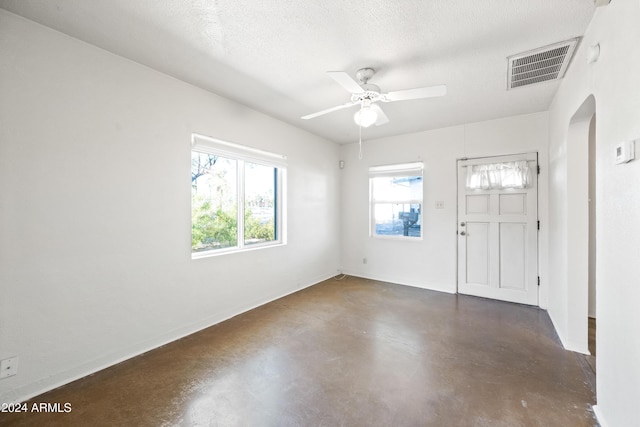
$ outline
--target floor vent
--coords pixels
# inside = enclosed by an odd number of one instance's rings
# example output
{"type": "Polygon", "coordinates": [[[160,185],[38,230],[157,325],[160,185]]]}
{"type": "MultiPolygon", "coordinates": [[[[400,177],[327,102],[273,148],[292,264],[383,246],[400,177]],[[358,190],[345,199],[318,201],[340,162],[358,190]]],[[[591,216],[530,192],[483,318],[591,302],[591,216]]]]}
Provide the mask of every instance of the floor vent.
{"type": "Polygon", "coordinates": [[[515,88],[542,82],[561,79],[564,75],[570,62],[578,42],[580,38],[573,39],[547,46],[526,52],[508,57],[508,90],[515,88]]]}

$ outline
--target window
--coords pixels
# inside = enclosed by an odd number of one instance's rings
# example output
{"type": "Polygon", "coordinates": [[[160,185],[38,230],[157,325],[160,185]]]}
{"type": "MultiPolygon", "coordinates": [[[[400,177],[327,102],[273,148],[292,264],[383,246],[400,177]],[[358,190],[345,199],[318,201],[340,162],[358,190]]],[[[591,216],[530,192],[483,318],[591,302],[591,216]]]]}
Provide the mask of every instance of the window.
{"type": "Polygon", "coordinates": [[[192,258],[284,243],[283,214],[284,183],[286,168],[286,157],[279,155],[198,135],[192,135],[191,172],[192,258]]]}
{"type": "Polygon", "coordinates": [[[523,189],[531,187],[531,174],[527,160],[517,161],[487,164],[469,165],[467,169],[466,188],[472,190],[508,189],[506,188],[523,189]]]}
{"type": "Polygon", "coordinates": [[[423,166],[421,162],[414,163],[371,167],[369,171],[370,193],[370,235],[375,236],[397,236],[401,238],[421,238],[423,186],[423,166]]]}

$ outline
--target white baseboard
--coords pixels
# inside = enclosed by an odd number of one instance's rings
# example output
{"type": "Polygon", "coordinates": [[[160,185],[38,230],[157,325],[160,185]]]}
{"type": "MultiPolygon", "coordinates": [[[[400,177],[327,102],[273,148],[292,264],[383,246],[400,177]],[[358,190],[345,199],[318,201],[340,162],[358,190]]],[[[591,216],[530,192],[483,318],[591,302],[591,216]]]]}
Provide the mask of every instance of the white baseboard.
{"type": "Polygon", "coordinates": [[[567,340],[563,342],[563,347],[567,350],[579,353],[585,355],[589,355],[591,354],[589,350],[588,351],[588,347],[589,346],[584,343],[580,343],[568,340],[567,340]]]}
{"type": "Polygon", "coordinates": [[[452,294],[456,293],[455,287],[447,284],[441,284],[427,283],[410,278],[399,277],[395,275],[391,276],[387,276],[365,273],[353,270],[340,270],[345,274],[352,276],[359,277],[367,279],[380,281],[419,288],[452,294]]]}
{"type": "Polygon", "coordinates": [[[609,425],[606,421],[600,409],[599,405],[594,405],[592,408],[597,419],[601,427],[608,427],[609,425]]]}
{"type": "Polygon", "coordinates": [[[555,331],[559,338],[562,345],[565,350],[571,351],[587,355],[591,354],[588,348],[588,342],[577,342],[570,340],[564,336],[563,332],[558,326],[558,324],[551,311],[547,310],[547,312],[551,321],[555,331]]]}

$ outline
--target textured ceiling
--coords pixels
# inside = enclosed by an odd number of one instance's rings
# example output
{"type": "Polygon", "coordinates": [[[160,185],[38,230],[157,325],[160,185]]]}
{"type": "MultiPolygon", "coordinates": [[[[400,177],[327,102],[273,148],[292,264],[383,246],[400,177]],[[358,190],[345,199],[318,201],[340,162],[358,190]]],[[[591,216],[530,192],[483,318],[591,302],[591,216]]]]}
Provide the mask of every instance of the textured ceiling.
{"type": "Polygon", "coordinates": [[[507,56],[583,35],[595,9],[593,0],[357,0],[353,1],[333,0],[180,0],[0,0],[0,7],[190,83],[240,102],[265,113],[339,143],[355,142],[359,131],[353,121],[355,107],[306,121],[300,116],[348,102],[350,95],[324,72],[342,70],[354,75],[358,68],[373,67],[377,72],[371,81],[385,92],[446,83],[447,97],[381,104],[391,122],[383,126],[364,129],[363,138],[370,139],[547,110],[559,83],[549,82],[507,91],[507,56]]]}

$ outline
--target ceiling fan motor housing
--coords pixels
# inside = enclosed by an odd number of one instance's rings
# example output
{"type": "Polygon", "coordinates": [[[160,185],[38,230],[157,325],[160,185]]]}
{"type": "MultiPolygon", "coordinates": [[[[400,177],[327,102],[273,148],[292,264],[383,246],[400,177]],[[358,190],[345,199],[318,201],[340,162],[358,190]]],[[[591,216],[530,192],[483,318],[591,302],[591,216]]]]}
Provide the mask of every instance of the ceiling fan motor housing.
{"type": "Polygon", "coordinates": [[[362,87],[364,91],[361,93],[353,93],[351,99],[353,102],[367,100],[374,101],[380,98],[381,90],[377,85],[369,84],[363,84],[362,87]]]}

